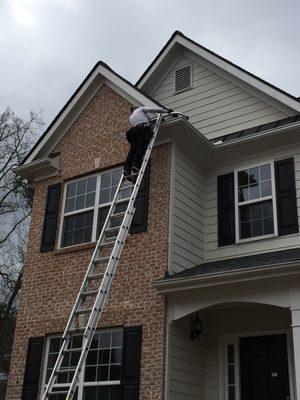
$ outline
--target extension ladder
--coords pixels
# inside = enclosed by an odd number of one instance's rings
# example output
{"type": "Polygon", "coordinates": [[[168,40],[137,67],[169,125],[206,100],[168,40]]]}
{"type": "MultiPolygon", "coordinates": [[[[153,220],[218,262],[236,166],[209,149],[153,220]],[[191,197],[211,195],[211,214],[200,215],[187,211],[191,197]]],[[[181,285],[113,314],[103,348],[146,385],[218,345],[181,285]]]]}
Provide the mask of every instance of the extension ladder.
{"type": "MultiPolygon", "coordinates": [[[[62,344],[52,372],[45,390],[41,400],[51,399],[51,397],[59,395],[66,395],[66,400],[72,400],[75,393],[84,364],[105,304],[125,241],[131,225],[135,210],[134,205],[148,162],[162,119],[162,114],[159,114],[156,119],[152,137],[148,145],[139,173],[137,174],[135,183],[130,183],[122,174],[105,221],[78,294],[62,337],[62,344]],[[61,390],[55,391],[54,387],[59,375],[66,373],[74,373],[73,377],[68,390],[61,390]],[[62,366],[65,354],[75,350],[81,353],[76,367],[66,368],[62,366]],[[68,349],[73,333],[83,332],[82,344],[81,348],[73,349],[68,349]],[[117,206],[128,203],[126,211],[117,211],[117,206]],[[124,198],[121,194],[129,190],[132,190],[130,197],[124,198]],[[94,299],[94,302],[86,308],[87,299],[94,299]],[[84,327],[79,326],[82,318],[84,327]],[[90,289],[91,284],[94,286],[90,289]]],[[[186,116],[177,112],[173,112],[174,116],[186,116]]]]}

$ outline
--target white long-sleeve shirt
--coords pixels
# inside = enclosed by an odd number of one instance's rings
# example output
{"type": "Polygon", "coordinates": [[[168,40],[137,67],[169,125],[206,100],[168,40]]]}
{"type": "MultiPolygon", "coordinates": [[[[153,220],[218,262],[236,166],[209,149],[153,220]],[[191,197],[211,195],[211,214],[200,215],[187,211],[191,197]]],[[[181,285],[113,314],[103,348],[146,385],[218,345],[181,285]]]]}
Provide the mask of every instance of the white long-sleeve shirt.
{"type": "Polygon", "coordinates": [[[149,121],[147,115],[147,113],[167,113],[167,110],[163,108],[143,107],[139,107],[133,111],[129,118],[131,126],[133,127],[139,124],[148,123],[149,121]]]}

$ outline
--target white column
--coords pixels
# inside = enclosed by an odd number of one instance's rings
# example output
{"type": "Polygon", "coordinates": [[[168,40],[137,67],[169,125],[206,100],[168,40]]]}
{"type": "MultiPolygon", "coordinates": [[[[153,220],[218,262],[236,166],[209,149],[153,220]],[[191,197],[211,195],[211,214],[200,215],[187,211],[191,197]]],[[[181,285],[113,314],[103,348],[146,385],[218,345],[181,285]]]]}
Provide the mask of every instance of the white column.
{"type": "Polygon", "coordinates": [[[293,341],[294,353],[295,375],[295,382],[296,400],[300,400],[300,308],[291,308],[292,326],[293,341]]]}

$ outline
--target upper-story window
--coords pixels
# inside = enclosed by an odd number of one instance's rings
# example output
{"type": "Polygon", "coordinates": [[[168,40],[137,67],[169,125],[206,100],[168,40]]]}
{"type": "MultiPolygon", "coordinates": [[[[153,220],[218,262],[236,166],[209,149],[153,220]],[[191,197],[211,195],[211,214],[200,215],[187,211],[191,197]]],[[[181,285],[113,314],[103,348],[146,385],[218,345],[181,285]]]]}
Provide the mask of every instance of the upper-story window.
{"type": "Polygon", "coordinates": [[[235,195],[236,213],[236,221],[237,237],[239,241],[247,240],[259,237],[264,237],[277,234],[276,210],[275,195],[274,172],[274,167],[272,162],[254,166],[250,168],[235,171],[235,183],[236,191],[235,195]]]}
{"type": "MultiPolygon", "coordinates": [[[[99,234],[104,223],[112,200],[114,196],[122,173],[122,168],[115,169],[66,183],[65,187],[63,211],[61,226],[61,236],[60,245],[63,247],[94,241],[98,238],[99,234]]],[[[125,186],[120,197],[124,199],[130,196],[131,190],[125,186]]],[[[116,211],[119,212],[126,210],[127,201],[118,205],[116,211]]]]}
{"type": "Polygon", "coordinates": [[[192,88],[192,67],[193,66],[189,65],[175,70],[175,93],[181,92],[189,89],[192,88]]]}

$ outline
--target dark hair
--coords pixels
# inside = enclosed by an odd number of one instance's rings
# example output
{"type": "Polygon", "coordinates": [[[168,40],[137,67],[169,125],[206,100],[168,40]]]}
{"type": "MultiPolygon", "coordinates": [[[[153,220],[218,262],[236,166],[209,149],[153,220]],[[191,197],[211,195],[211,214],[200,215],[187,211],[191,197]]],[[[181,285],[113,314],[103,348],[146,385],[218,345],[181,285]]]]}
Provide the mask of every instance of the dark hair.
{"type": "Polygon", "coordinates": [[[131,112],[132,112],[138,108],[137,106],[131,106],[130,108],[131,112]]]}

